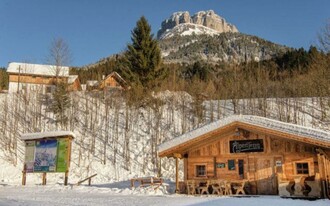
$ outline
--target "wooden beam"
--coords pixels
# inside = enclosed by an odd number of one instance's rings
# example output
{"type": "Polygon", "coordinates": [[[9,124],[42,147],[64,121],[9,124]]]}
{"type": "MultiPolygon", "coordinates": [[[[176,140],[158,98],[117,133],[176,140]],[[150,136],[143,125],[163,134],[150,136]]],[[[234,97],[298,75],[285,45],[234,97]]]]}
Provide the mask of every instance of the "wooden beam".
{"type": "Polygon", "coordinates": [[[65,173],[64,184],[65,186],[68,185],[68,173],[70,172],[66,171],[65,173]]]}
{"type": "Polygon", "coordinates": [[[324,152],[325,151],[320,148],[317,148],[316,151],[317,152],[322,155],[326,157],[328,159],[330,159],[326,153],[324,152]]]}
{"type": "Polygon", "coordinates": [[[42,175],[42,185],[46,185],[47,180],[46,176],[47,174],[45,171],[42,175]]]}
{"type": "Polygon", "coordinates": [[[173,153],[173,157],[178,158],[180,158],[181,160],[182,156],[180,153],[173,153]]]}
{"type": "Polygon", "coordinates": [[[26,185],[26,172],[24,169],[22,172],[22,185],[26,185]]]}
{"type": "Polygon", "coordinates": [[[178,166],[179,160],[179,158],[177,157],[175,158],[176,162],[176,188],[175,192],[177,193],[181,192],[179,190],[179,182],[178,178],[179,178],[178,172],[178,168],[179,164],[178,166]]]}
{"type": "MultiPolygon", "coordinates": [[[[76,185],[79,185],[88,180],[88,184],[90,187],[91,183],[91,179],[97,175],[98,174],[94,174],[94,175],[88,177],[78,182],[76,185]]],[[[131,181],[131,185],[135,186],[134,185],[134,182],[133,185],[131,181]]]]}

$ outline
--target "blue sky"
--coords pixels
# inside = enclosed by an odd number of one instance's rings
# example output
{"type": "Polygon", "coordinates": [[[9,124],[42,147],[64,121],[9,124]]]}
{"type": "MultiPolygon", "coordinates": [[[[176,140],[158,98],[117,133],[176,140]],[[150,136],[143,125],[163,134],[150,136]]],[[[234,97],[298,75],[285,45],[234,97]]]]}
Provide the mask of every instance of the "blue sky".
{"type": "Polygon", "coordinates": [[[160,26],[162,21],[176,11],[189,11],[191,15],[198,11],[211,9],[237,27],[240,32],[255,35],[274,42],[297,48],[303,47],[308,49],[310,45],[316,43],[317,34],[330,17],[330,0],[324,0],[115,0],[0,0],[0,67],[7,67],[8,62],[18,62],[45,63],[51,41],[55,38],[63,38],[68,44],[72,53],[72,59],[71,66],[80,66],[95,62],[102,58],[125,50],[126,46],[130,41],[130,32],[135,26],[137,20],[143,15],[147,18],[155,36],[160,26]]]}

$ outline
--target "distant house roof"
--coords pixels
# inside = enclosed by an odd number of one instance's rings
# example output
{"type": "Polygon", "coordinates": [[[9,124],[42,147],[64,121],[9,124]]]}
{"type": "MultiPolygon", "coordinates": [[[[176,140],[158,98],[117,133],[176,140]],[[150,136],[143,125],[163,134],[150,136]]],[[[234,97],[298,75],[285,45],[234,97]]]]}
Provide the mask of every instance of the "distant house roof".
{"type": "MultiPolygon", "coordinates": [[[[56,69],[57,67],[54,65],[50,65],[36,64],[22,63],[13,62],[9,63],[7,70],[8,73],[16,73],[33,75],[52,76],[56,76],[56,69]]],[[[60,77],[68,77],[69,75],[69,67],[63,66],[59,67],[58,67],[59,70],[58,75],[60,77]]]]}
{"type": "Polygon", "coordinates": [[[78,79],[78,75],[69,75],[68,82],[68,84],[73,84],[76,79],[78,79]]]}
{"type": "Polygon", "coordinates": [[[98,85],[98,81],[96,80],[87,80],[86,83],[87,86],[97,86],[98,85]]]}
{"type": "Polygon", "coordinates": [[[48,131],[48,132],[30,133],[22,134],[21,136],[21,140],[27,140],[40,139],[52,137],[70,136],[75,137],[75,134],[73,132],[69,131],[48,131]]]}
{"type": "Polygon", "coordinates": [[[293,124],[262,117],[249,115],[234,115],[214,122],[204,126],[191,131],[164,143],[159,146],[159,151],[160,155],[167,154],[170,150],[172,151],[180,147],[187,147],[187,143],[203,141],[203,138],[215,131],[220,131],[225,128],[230,127],[243,127],[250,128],[251,126],[258,131],[265,131],[262,129],[267,129],[267,131],[271,131],[271,134],[278,135],[294,137],[297,140],[316,143],[323,146],[330,148],[330,133],[322,130],[315,129],[293,124]]]}

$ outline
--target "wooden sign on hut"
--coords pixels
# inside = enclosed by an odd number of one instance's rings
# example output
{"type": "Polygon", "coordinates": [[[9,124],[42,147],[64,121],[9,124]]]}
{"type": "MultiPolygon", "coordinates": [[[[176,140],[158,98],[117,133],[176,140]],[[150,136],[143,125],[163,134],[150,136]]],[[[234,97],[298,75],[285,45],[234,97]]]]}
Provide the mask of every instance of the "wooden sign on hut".
{"type": "Polygon", "coordinates": [[[51,131],[53,132],[30,133],[21,135],[21,140],[25,141],[25,159],[24,164],[22,181],[22,185],[26,185],[26,173],[42,173],[43,177],[42,184],[45,185],[46,183],[46,173],[65,173],[64,185],[67,185],[68,181],[68,174],[70,165],[71,153],[71,149],[72,141],[75,136],[73,132],[67,131],[51,131]]]}

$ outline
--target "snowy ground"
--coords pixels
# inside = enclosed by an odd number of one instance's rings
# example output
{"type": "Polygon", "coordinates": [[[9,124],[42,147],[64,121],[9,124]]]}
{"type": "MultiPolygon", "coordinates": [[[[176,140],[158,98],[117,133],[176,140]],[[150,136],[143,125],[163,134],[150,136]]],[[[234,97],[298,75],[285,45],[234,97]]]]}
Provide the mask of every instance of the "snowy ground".
{"type": "Polygon", "coordinates": [[[61,206],[70,205],[121,205],[119,206],[128,205],[144,206],[151,205],[191,205],[195,206],[210,205],[215,205],[219,206],[224,205],[233,205],[237,206],[241,205],[248,206],[255,206],[259,205],[272,206],[282,206],[286,205],[295,206],[307,206],[311,205],[316,206],[330,206],[330,200],[314,200],[316,201],[301,200],[283,199],[277,196],[242,197],[220,197],[209,195],[197,196],[193,196],[170,194],[164,194],[164,188],[161,188],[155,191],[153,188],[140,189],[142,188],[133,189],[125,188],[114,188],[115,184],[109,185],[79,186],[46,185],[48,186],[35,185],[19,186],[0,184],[0,205],[5,206],[9,205],[12,206],[49,205],[57,205],[61,206]]]}
{"type": "MultiPolygon", "coordinates": [[[[329,117],[330,108],[320,110],[320,98],[280,99],[260,99],[240,100],[234,113],[232,100],[220,101],[209,101],[204,103],[205,115],[200,126],[194,114],[194,109],[191,97],[185,93],[179,93],[164,92],[163,96],[166,103],[161,110],[161,115],[156,114],[152,109],[144,108],[126,110],[126,105],[119,100],[110,107],[109,115],[105,115],[105,105],[102,99],[79,93],[72,96],[73,106],[70,111],[70,124],[68,130],[74,131],[76,135],[72,148],[72,156],[69,177],[69,183],[74,184],[87,177],[97,173],[96,177],[92,179],[93,186],[73,186],[63,187],[63,173],[47,174],[47,186],[41,186],[41,174],[27,174],[27,187],[20,186],[25,151],[23,142],[19,138],[23,133],[35,132],[37,128],[46,131],[56,130],[53,114],[49,113],[33,93],[28,100],[29,104],[25,104],[21,96],[0,95],[0,161],[0,205],[98,205],[236,205],[295,206],[314,205],[312,206],[330,205],[330,200],[321,200],[313,201],[284,199],[274,196],[268,196],[245,198],[216,197],[212,196],[190,196],[173,194],[173,184],[175,172],[175,160],[163,158],[161,162],[162,177],[171,185],[166,189],[161,187],[157,190],[139,188],[132,190],[129,185],[129,179],[139,177],[154,176],[158,174],[158,170],[152,160],[152,139],[158,137],[161,142],[180,135],[185,131],[189,131],[205,124],[235,114],[250,114],[263,116],[314,128],[330,131],[328,123],[330,119],[321,120],[321,112],[325,112],[325,116],[329,117]],[[126,126],[128,122],[128,131],[126,126]]],[[[180,168],[179,179],[183,179],[183,170],[180,168]]],[[[184,164],[181,160],[179,168],[184,164]]]]}

